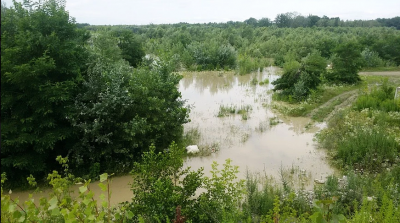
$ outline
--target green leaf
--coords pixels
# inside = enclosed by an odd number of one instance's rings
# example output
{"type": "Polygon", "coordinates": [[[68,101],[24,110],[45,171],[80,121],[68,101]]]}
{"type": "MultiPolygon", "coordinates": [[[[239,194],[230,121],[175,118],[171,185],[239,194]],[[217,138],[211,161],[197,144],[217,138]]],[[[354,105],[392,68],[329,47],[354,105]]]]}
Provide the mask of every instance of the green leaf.
{"type": "Polygon", "coordinates": [[[100,175],[100,182],[105,182],[103,181],[107,180],[108,176],[108,174],[106,173],[104,173],[100,175]]]}
{"type": "Polygon", "coordinates": [[[92,220],[91,221],[95,220],[95,217],[92,213],[90,216],[89,214],[88,220],[92,220]]]}
{"type": "Polygon", "coordinates": [[[49,206],[48,210],[52,210],[56,208],[57,208],[57,204],[58,202],[57,197],[54,196],[52,199],[50,199],[48,203],[50,204],[50,208],[49,206]]]}
{"type": "Polygon", "coordinates": [[[87,191],[88,190],[87,186],[83,186],[79,187],[80,194],[81,193],[83,193],[87,191]]]}
{"type": "Polygon", "coordinates": [[[314,214],[310,216],[310,220],[311,218],[312,222],[317,223],[324,223],[326,222],[323,218],[322,214],[318,212],[315,212],[314,214]]]}
{"type": "Polygon", "coordinates": [[[105,200],[105,196],[106,195],[102,194],[99,196],[100,200],[104,201],[105,200]]]}
{"type": "Polygon", "coordinates": [[[98,185],[101,189],[103,191],[107,191],[107,188],[105,184],[101,183],[98,184],[98,185]]]}
{"type": "Polygon", "coordinates": [[[12,204],[10,205],[9,206],[9,210],[8,208],[9,213],[13,213],[15,210],[15,206],[17,206],[12,204]]]}
{"type": "Polygon", "coordinates": [[[25,215],[22,215],[18,220],[18,222],[24,222],[25,220],[25,215]]]}
{"type": "Polygon", "coordinates": [[[11,214],[13,214],[13,218],[15,219],[19,219],[22,215],[23,214],[19,211],[15,211],[11,214]]]}
{"type": "Polygon", "coordinates": [[[54,216],[60,215],[60,211],[59,208],[56,208],[52,210],[51,215],[54,216]]]}
{"type": "Polygon", "coordinates": [[[83,203],[87,206],[90,202],[90,200],[86,198],[81,202],[83,203]]]}
{"type": "Polygon", "coordinates": [[[132,219],[134,215],[131,211],[127,211],[126,213],[125,211],[125,215],[127,219],[132,219]]]}

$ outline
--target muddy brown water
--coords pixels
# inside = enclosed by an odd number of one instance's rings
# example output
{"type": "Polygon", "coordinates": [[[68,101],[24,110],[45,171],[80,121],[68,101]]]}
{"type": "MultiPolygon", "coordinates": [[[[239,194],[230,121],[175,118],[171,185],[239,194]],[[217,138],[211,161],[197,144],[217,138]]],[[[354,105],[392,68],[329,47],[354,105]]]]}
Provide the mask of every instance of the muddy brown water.
{"type": "MultiPolygon", "coordinates": [[[[272,99],[272,81],[278,78],[279,68],[269,67],[260,72],[256,72],[242,76],[236,75],[232,72],[193,72],[183,73],[184,78],[180,81],[179,88],[183,97],[192,108],[190,115],[191,122],[184,125],[186,132],[195,129],[201,134],[198,142],[199,148],[208,149],[213,152],[206,156],[196,156],[186,158],[184,166],[190,166],[195,170],[204,166],[206,176],[209,172],[213,161],[217,162],[222,166],[226,159],[231,159],[233,165],[239,166],[239,178],[245,178],[246,169],[251,171],[279,178],[281,168],[286,170],[293,169],[300,170],[307,173],[307,179],[303,183],[305,188],[312,189],[314,179],[321,179],[335,172],[326,161],[326,155],[323,150],[317,149],[313,139],[314,135],[323,125],[309,127],[310,119],[305,117],[286,117],[276,113],[269,107],[272,99]],[[223,117],[217,117],[221,106],[241,108],[248,108],[247,119],[240,114],[229,114],[223,117]],[[251,83],[255,77],[259,82],[269,78],[269,84],[260,85],[251,83]]],[[[129,184],[133,181],[131,176],[112,177],[111,189],[112,193],[111,203],[115,204],[125,201],[129,201],[132,197],[129,184]]],[[[22,201],[28,199],[28,195],[32,191],[12,192],[12,198],[18,198],[22,201]]],[[[102,192],[94,181],[90,186],[97,196],[102,192]]],[[[44,190],[44,192],[34,196],[36,203],[39,196],[47,195],[51,190],[44,190]]]]}

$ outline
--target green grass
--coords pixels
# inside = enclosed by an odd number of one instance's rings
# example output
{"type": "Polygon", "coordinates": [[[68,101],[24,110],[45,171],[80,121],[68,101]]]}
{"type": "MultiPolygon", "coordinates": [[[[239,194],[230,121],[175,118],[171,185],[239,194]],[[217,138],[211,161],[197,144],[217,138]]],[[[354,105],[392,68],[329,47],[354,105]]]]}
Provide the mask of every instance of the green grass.
{"type": "Polygon", "coordinates": [[[242,116],[242,120],[247,120],[249,117],[249,111],[253,108],[249,105],[242,105],[238,108],[237,106],[231,105],[230,106],[220,105],[217,117],[224,117],[226,116],[238,114],[242,116]]]}
{"type": "Polygon", "coordinates": [[[318,109],[315,113],[311,118],[316,121],[320,122],[324,121],[325,118],[334,110],[336,106],[341,104],[342,103],[346,100],[346,97],[339,97],[330,104],[329,105],[318,109]]]}
{"type": "Polygon", "coordinates": [[[362,169],[371,172],[380,172],[388,166],[396,164],[396,157],[400,152],[400,145],[398,144],[393,136],[388,136],[383,128],[375,128],[371,130],[367,130],[357,127],[355,132],[349,136],[344,136],[345,140],[340,140],[337,146],[337,153],[334,159],[338,159],[342,161],[342,167],[344,168],[349,166],[358,169],[362,169]]]}
{"type": "MultiPolygon", "coordinates": [[[[359,89],[367,89],[369,85],[380,84],[387,78],[391,84],[395,86],[400,84],[400,78],[395,76],[389,78],[381,76],[377,76],[361,75],[361,82],[357,84],[351,85],[322,85],[317,89],[311,92],[307,99],[302,102],[296,102],[293,98],[278,93],[274,93],[272,97],[274,101],[279,101],[286,102],[283,104],[273,104],[273,108],[279,111],[280,113],[295,117],[300,116],[307,116],[310,112],[319,107],[331,99],[343,93],[359,89]]],[[[325,114],[329,109],[326,111],[320,111],[325,114]]],[[[315,117],[320,120],[320,117],[315,117]]]]}
{"type": "Polygon", "coordinates": [[[371,173],[381,172],[392,166],[400,165],[399,155],[400,153],[400,101],[393,101],[393,88],[389,86],[386,80],[379,87],[375,87],[371,91],[367,91],[360,95],[354,103],[352,107],[337,113],[328,124],[328,128],[321,131],[317,137],[321,145],[331,151],[334,162],[339,168],[347,169],[362,169],[371,173]]]}
{"type": "Polygon", "coordinates": [[[177,143],[180,148],[184,148],[189,145],[197,145],[199,142],[201,135],[199,130],[198,127],[190,129],[184,133],[180,141],[177,143]]]}
{"type": "Polygon", "coordinates": [[[280,122],[278,118],[279,117],[273,117],[269,119],[269,125],[272,126],[279,124],[280,122]]]}
{"type": "Polygon", "coordinates": [[[268,78],[264,80],[259,82],[259,85],[264,85],[269,84],[269,79],[268,78]]]}
{"type": "Polygon", "coordinates": [[[255,77],[253,78],[252,79],[250,83],[253,85],[257,85],[258,83],[257,77],[256,79],[255,77]]]}
{"type": "Polygon", "coordinates": [[[218,115],[217,113],[217,117],[224,117],[229,115],[230,114],[235,114],[236,112],[236,106],[230,105],[231,106],[220,105],[218,115]]]}

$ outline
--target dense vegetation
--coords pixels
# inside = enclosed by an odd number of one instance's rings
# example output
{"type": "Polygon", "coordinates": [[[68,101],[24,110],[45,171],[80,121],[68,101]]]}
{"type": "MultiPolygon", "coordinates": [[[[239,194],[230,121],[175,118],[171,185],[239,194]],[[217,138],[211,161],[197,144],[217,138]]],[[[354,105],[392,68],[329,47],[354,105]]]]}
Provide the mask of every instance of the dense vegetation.
{"type": "MultiPolygon", "coordinates": [[[[386,27],[377,20],[360,22],[354,21],[342,21],[338,18],[332,18],[313,16],[304,17],[295,13],[279,14],[274,21],[267,19],[249,19],[243,22],[237,22],[198,24],[186,24],[188,23],[139,26],[128,25],[110,26],[83,26],[89,30],[107,29],[114,30],[130,30],[143,42],[147,53],[170,62],[174,70],[221,70],[233,69],[239,74],[243,74],[275,64],[284,68],[285,72],[283,79],[273,84],[280,85],[275,89],[280,91],[281,99],[287,100],[294,99],[298,101],[304,100],[317,87],[320,82],[341,83],[355,83],[359,82],[358,71],[362,69],[368,69],[380,67],[396,67],[400,65],[400,44],[400,31],[392,27],[386,27]],[[312,73],[305,71],[305,60],[311,60],[307,63],[319,63],[318,68],[314,67],[312,73]],[[331,69],[323,69],[323,61],[325,67],[329,64],[331,69]],[[317,54],[322,58],[315,58],[317,54]]],[[[397,21],[399,17],[379,21],[397,21]]]]}
{"type": "Polygon", "coordinates": [[[132,160],[138,160],[142,152],[147,150],[153,142],[159,149],[166,148],[173,140],[177,141],[182,134],[182,124],[187,122],[188,111],[176,87],[181,77],[171,72],[170,65],[162,61],[140,66],[144,52],[141,44],[131,33],[100,31],[90,33],[82,29],[78,29],[62,6],[53,1],[45,1],[33,7],[25,7],[18,2],[11,8],[2,7],[1,22],[1,89],[1,120],[2,126],[1,137],[2,141],[1,160],[2,171],[9,173],[9,182],[19,184],[24,183],[27,176],[32,173],[40,180],[44,179],[46,173],[58,167],[55,158],[59,155],[68,156],[74,172],[93,177],[104,171],[129,171],[132,167],[132,160]]]}
{"type": "MultiPolygon", "coordinates": [[[[393,100],[394,88],[386,81],[376,88],[367,88],[350,107],[338,113],[318,136],[320,145],[329,150],[335,165],[343,171],[344,177],[330,176],[325,183],[309,191],[294,188],[289,179],[297,170],[281,170],[281,186],[273,183],[269,178],[248,172],[246,181],[237,179],[238,169],[228,159],[221,169],[214,162],[210,177],[205,177],[202,169],[195,171],[183,167],[183,149],[173,142],[181,140],[182,124],[186,123],[189,111],[176,87],[181,77],[172,71],[189,70],[234,69],[241,75],[274,63],[283,67],[283,76],[274,83],[279,94],[276,98],[315,103],[329,91],[330,84],[356,83],[360,81],[358,71],[363,67],[400,66],[400,49],[399,17],[366,21],[342,21],[338,18],[311,16],[306,17],[292,13],[280,14],[272,21],[266,18],[259,20],[251,18],[243,22],[230,22],[222,24],[186,24],[135,26],[82,26],[78,27],[58,1],[50,0],[34,4],[28,0],[25,6],[16,2],[12,8],[1,7],[1,106],[2,139],[1,162],[2,173],[1,186],[1,222],[172,222],[233,222],[400,222],[400,180],[400,100],[393,100]],[[42,198],[38,206],[31,199],[21,203],[4,194],[3,188],[27,182],[32,186],[37,187],[36,179],[42,183],[47,180],[54,191],[49,198],[42,198]],[[134,181],[131,187],[134,197],[132,201],[115,206],[110,205],[110,176],[106,172],[124,172],[131,171],[134,181]],[[96,201],[89,186],[90,178],[99,177],[103,195],[96,201]],[[78,198],[72,194],[71,186],[81,182],[78,198]],[[327,64],[333,69],[326,69],[327,64]]],[[[301,104],[297,114],[302,114],[308,110],[301,104]]],[[[340,89],[351,90],[355,85],[346,85],[340,89]]]]}

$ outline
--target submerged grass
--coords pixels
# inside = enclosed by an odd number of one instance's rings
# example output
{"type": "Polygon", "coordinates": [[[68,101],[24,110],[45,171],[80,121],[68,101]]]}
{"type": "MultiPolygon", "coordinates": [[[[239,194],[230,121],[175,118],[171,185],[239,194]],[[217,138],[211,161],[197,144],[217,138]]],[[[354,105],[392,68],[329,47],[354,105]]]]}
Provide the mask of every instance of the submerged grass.
{"type": "Polygon", "coordinates": [[[249,117],[249,113],[252,109],[251,105],[242,105],[239,107],[232,105],[228,106],[220,105],[217,117],[223,117],[237,114],[241,115],[242,119],[243,120],[247,120],[249,117]]]}
{"type": "Polygon", "coordinates": [[[201,135],[201,134],[198,127],[194,127],[184,132],[184,133],[181,138],[177,143],[178,147],[181,148],[185,148],[190,145],[198,145],[200,141],[201,135]]]}
{"type": "Polygon", "coordinates": [[[262,85],[269,84],[269,79],[268,78],[264,80],[259,82],[259,85],[262,85]]]}

